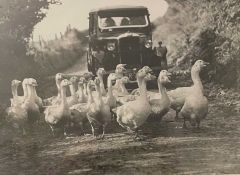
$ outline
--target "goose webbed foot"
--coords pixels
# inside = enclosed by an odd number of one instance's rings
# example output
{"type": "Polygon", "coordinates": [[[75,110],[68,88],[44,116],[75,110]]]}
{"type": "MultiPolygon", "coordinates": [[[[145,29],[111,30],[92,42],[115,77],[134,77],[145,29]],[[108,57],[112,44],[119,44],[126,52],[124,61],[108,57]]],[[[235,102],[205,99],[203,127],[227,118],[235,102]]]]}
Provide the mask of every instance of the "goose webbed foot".
{"type": "Polygon", "coordinates": [[[175,121],[179,121],[179,111],[176,111],[175,121]]]}
{"type": "Polygon", "coordinates": [[[102,131],[103,130],[101,137],[101,139],[104,139],[105,137],[105,133],[106,125],[103,125],[102,131]]]}
{"type": "Polygon", "coordinates": [[[50,125],[49,124],[51,131],[53,138],[55,136],[55,132],[54,128],[50,125]]]}
{"type": "Polygon", "coordinates": [[[25,136],[27,135],[26,132],[25,128],[22,128],[22,135],[25,136]]]}
{"type": "Polygon", "coordinates": [[[143,141],[144,139],[144,137],[139,135],[139,131],[137,130],[135,130],[134,135],[134,140],[137,141],[143,141]]]}

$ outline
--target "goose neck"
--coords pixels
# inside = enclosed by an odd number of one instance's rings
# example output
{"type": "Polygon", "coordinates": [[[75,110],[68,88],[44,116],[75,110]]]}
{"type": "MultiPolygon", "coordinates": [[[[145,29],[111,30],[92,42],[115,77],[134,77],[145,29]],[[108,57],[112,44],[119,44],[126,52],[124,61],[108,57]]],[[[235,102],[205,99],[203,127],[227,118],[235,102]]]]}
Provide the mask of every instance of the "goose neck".
{"type": "Polygon", "coordinates": [[[140,88],[140,96],[144,98],[145,99],[147,99],[147,87],[146,89],[147,82],[142,80],[143,81],[139,81],[141,82],[140,86],[139,90],[140,88]]]}
{"type": "Polygon", "coordinates": [[[36,97],[38,96],[36,90],[36,88],[34,87],[32,87],[33,91],[33,96],[36,97]]]}
{"type": "Polygon", "coordinates": [[[108,89],[108,95],[109,97],[113,97],[112,86],[112,81],[110,80],[109,79],[107,83],[108,89]]]}
{"type": "Polygon", "coordinates": [[[61,87],[61,104],[64,106],[68,105],[67,104],[66,91],[66,87],[61,87]]]}
{"type": "Polygon", "coordinates": [[[60,88],[61,80],[56,79],[56,85],[59,90],[61,87],[60,88]]]}
{"type": "Polygon", "coordinates": [[[78,86],[78,92],[79,96],[83,96],[84,92],[83,91],[83,87],[82,86],[78,86]]]}
{"type": "Polygon", "coordinates": [[[59,86],[57,89],[57,97],[60,98],[61,96],[61,88],[59,86]]]}
{"type": "Polygon", "coordinates": [[[92,92],[89,87],[88,89],[87,87],[88,97],[88,105],[90,105],[93,101],[93,97],[92,92]]]}
{"type": "Polygon", "coordinates": [[[97,101],[101,104],[102,104],[102,94],[101,89],[99,85],[96,86],[96,91],[98,95],[97,101]]]}
{"type": "Polygon", "coordinates": [[[103,75],[99,74],[96,76],[99,78],[100,84],[100,88],[104,88],[103,77],[103,75]]]}
{"type": "Polygon", "coordinates": [[[22,82],[23,94],[24,98],[27,98],[28,96],[28,89],[27,84],[23,83],[22,82]]]}
{"type": "Polygon", "coordinates": [[[84,83],[84,88],[83,86],[84,90],[84,94],[87,95],[88,94],[87,85],[88,84],[84,83]]]}
{"type": "Polygon", "coordinates": [[[196,88],[196,91],[200,92],[198,93],[203,93],[203,87],[199,74],[200,72],[193,69],[191,71],[191,76],[193,83],[194,88],[196,88]]]}
{"type": "Polygon", "coordinates": [[[31,85],[29,85],[27,86],[28,90],[28,99],[33,100],[34,100],[35,96],[34,98],[34,89],[32,88],[35,88],[31,85]]]}
{"type": "Polygon", "coordinates": [[[160,97],[161,98],[165,99],[168,98],[166,88],[160,81],[158,81],[158,85],[160,97]]]}
{"type": "Polygon", "coordinates": [[[17,97],[18,95],[17,90],[17,86],[13,86],[11,87],[12,91],[13,98],[17,97]]]}
{"type": "Polygon", "coordinates": [[[73,83],[69,85],[70,89],[71,96],[74,96],[76,93],[76,85],[73,83]]]}

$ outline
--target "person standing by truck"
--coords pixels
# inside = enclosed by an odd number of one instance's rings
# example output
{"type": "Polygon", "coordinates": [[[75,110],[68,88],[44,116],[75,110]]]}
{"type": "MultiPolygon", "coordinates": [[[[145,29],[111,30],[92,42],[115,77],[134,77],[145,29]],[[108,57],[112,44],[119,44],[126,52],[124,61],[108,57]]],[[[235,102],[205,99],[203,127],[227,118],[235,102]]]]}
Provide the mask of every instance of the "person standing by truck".
{"type": "Polygon", "coordinates": [[[167,65],[167,60],[166,56],[167,54],[167,50],[166,46],[162,46],[162,41],[159,41],[158,44],[159,46],[154,48],[155,53],[159,58],[161,61],[161,68],[167,70],[168,66],[167,65]]]}

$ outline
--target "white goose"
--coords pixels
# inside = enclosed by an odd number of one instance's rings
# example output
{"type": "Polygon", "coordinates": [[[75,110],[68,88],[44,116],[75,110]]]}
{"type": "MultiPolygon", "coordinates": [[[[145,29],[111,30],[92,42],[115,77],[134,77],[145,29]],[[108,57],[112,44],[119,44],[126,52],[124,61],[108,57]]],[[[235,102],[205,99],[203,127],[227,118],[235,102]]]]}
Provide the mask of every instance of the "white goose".
{"type": "Polygon", "coordinates": [[[190,123],[193,127],[197,126],[199,129],[201,120],[205,118],[208,112],[208,101],[204,94],[203,86],[201,80],[199,76],[199,72],[206,66],[210,63],[205,62],[201,60],[198,60],[197,63],[195,63],[191,73],[194,84],[191,90],[189,90],[184,102],[184,104],[179,114],[179,115],[183,117],[184,121],[183,127],[186,127],[186,121],[189,121],[190,123]]]}
{"type": "Polygon", "coordinates": [[[168,77],[172,75],[167,71],[166,70],[162,70],[159,74],[158,80],[157,80],[159,91],[159,96],[155,96],[155,98],[151,98],[149,102],[152,108],[152,113],[149,118],[149,120],[153,119],[155,121],[160,121],[165,114],[169,111],[170,105],[170,100],[167,94],[165,86],[166,84],[171,82],[168,77]]]}
{"type": "Polygon", "coordinates": [[[45,99],[43,100],[43,104],[47,106],[54,105],[60,103],[60,99],[61,95],[60,90],[60,84],[63,78],[63,74],[61,73],[57,73],[55,77],[55,80],[57,88],[57,96],[49,97],[51,98],[45,99]]]}
{"type": "Polygon", "coordinates": [[[23,97],[18,95],[18,88],[21,83],[22,82],[18,80],[14,80],[11,82],[11,86],[13,98],[10,99],[11,105],[11,106],[15,106],[22,103],[24,101],[23,97]]]}
{"type": "Polygon", "coordinates": [[[84,135],[83,123],[84,124],[87,119],[87,112],[88,112],[90,107],[94,107],[93,102],[95,105],[93,98],[92,91],[93,91],[95,87],[95,82],[94,84],[93,80],[90,80],[87,84],[88,98],[87,103],[81,103],[74,105],[71,107],[70,108],[71,114],[70,118],[70,122],[76,127],[80,127],[81,130],[84,135]]]}
{"type": "MultiPolygon", "coordinates": [[[[43,102],[41,98],[41,97],[38,96],[36,91],[36,87],[34,86],[32,86],[32,94],[35,102],[39,107],[40,111],[44,110],[43,109],[43,102]]],[[[35,79],[31,78],[28,79],[32,82],[34,82],[34,84],[37,84],[37,81],[35,79]]]]}
{"type": "MultiPolygon", "coordinates": [[[[125,69],[126,64],[118,64],[116,67],[115,72],[119,78],[122,78],[123,77],[125,72],[126,72],[126,67],[125,69]]],[[[118,79],[113,87],[113,90],[118,91],[122,90],[121,89],[120,84],[120,79],[118,79]]]]}
{"type": "Polygon", "coordinates": [[[76,92],[78,78],[75,76],[74,76],[70,78],[70,86],[69,84],[71,96],[66,98],[68,99],[67,100],[68,104],[70,107],[78,103],[78,96],[76,92]]]}
{"type": "Polygon", "coordinates": [[[76,93],[78,97],[78,102],[81,103],[86,103],[87,102],[87,98],[88,98],[85,92],[84,91],[84,86],[86,83],[86,81],[84,77],[82,77],[79,79],[78,86],[78,91],[76,93]]]}
{"type": "Polygon", "coordinates": [[[105,95],[107,94],[104,86],[103,77],[105,73],[106,75],[106,72],[104,68],[99,68],[97,72],[97,76],[100,82],[100,88],[102,96],[107,96],[105,95]]]}
{"type": "MultiPolygon", "coordinates": [[[[101,85],[100,87],[101,82],[97,77],[95,80],[97,95],[98,93],[98,98],[94,99],[94,103],[91,99],[88,106],[89,106],[89,108],[87,113],[87,117],[91,125],[92,129],[93,136],[98,136],[98,134],[97,130],[102,129],[102,134],[100,138],[104,138],[105,130],[105,129],[107,125],[111,120],[111,114],[109,105],[104,103],[101,92],[101,85]]],[[[87,94],[91,97],[88,99],[92,98],[92,96],[91,94],[87,94]]],[[[93,92],[88,92],[91,93],[93,92]]]]}
{"type": "MultiPolygon", "coordinates": [[[[19,104],[22,104],[24,102],[28,95],[27,82],[27,78],[25,78],[22,83],[23,92],[23,96],[18,96],[20,95],[15,96],[14,100],[13,98],[10,99],[11,105],[12,106],[19,104]]],[[[17,94],[16,90],[18,89],[13,90],[16,92],[11,92],[17,94]]],[[[18,81],[20,80],[15,80],[18,81]]]]}
{"type": "Polygon", "coordinates": [[[128,102],[117,108],[112,111],[116,111],[117,119],[118,124],[129,131],[135,131],[137,135],[136,135],[138,138],[138,134],[137,130],[140,126],[144,124],[148,117],[151,113],[152,112],[151,107],[148,100],[146,86],[146,82],[152,79],[152,77],[150,73],[149,72],[150,69],[144,69],[146,68],[139,70],[136,75],[139,86],[140,91],[140,95],[136,100],[128,102]]]}
{"type": "Polygon", "coordinates": [[[35,79],[27,79],[26,82],[27,80],[26,86],[27,84],[28,95],[24,101],[24,104],[23,102],[22,107],[27,111],[28,117],[28,121],[30,125],[31,123],[31,125],[40,119],[40,112],[39,107],[36,103],[35,100],[34,91],[34,87],[38,86],[37,85],[36,81],[33,80],[35,79]]]}
{"type": "Polygon", "coordinates": [[[13,126],[22,130],[22,134],[25,135],[26,133],[25,129],[28,118],[27,110],[22,107],[22,103],[18,101],[18,86],[20,85],[21,81],[17,80],[13,80],[11,84],[12,91],[13,97],[11,100],[12,100],[12,106],[7,109],[6,111],[7,113],[6,120],[12,124],[13,124],[13,126]]]}
{"type": "Polygon", "coordinates": [[[115,75],[117,74],[112,73],[110,74],[109,75],[107,79],[107,83],[108,89],[107,95],[108,96],[104,97],[104,102],[109,105],[110,109],[114,108],[118,105],[117,104],[116,98],[113,93],[113,88],[112,86],[113,82],[117,80],[119,78],[115,75]]]}
{"type": "Polygon", "coordinates": [[[47,124],[51,127],[54,136],[56,128],[57,129],[61,129],[65,135],[65,130],[67,123],[68,125],[70,114],[70,110],[67,102],[66,93],[67,88],[70,84],[71,83],[67,80],[65,79],[61,81],[60,86],[60,94],[61,92],[60,104],[58,104],[55,106],[51,106],[47,107],[44,113],[45,113],[45,120],[47,124]]]}
{"type": "Polygon", "coordinates": [[[171,102],[171,108],[175,110],[176,112],[176,118],[178,118],[178,114],[185,102],[185,99],[186,97],[197,89],[202,89],[203,92],[203,88],[199,74],[202,69],[207,65],[210,63],[205,62],[202,60],[197,60],[191,69],[191,76],[193,83],[193,85],[189,87],[180,87],[174,90],[169,91],[167,92],[171,102]]]}
{"type": "Polygon", "coordinates": [[[127,76],[123,76],[123,77],[115,81],[118,81],[118,87],[120,88],[116,89],[113,89],[113,92],[114,96],[119,97],[125,96],[130,94],[129,93],[128,90],[127,90],[125,85],[130,82],[131,82],[127,76]]]}

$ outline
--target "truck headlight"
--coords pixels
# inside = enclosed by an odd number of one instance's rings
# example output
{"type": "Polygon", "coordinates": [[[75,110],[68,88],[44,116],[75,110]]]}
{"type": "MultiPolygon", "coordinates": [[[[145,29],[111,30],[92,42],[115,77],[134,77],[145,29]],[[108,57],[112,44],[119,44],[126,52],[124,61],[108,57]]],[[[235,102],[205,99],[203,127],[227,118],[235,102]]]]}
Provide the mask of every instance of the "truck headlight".
{"type": "Polygon", "coordinates": [[[145,47],[147,48],[151,48],[152,46],[152,41],[150,40],[146,40],[145,43],[145,47]]]}
{"type": "Polygon", "coordinates": [[[116,46],[114,42],[110,42],[108,43],[107,44],[107,50],[111,51],[115,50],[116,46]]]}

